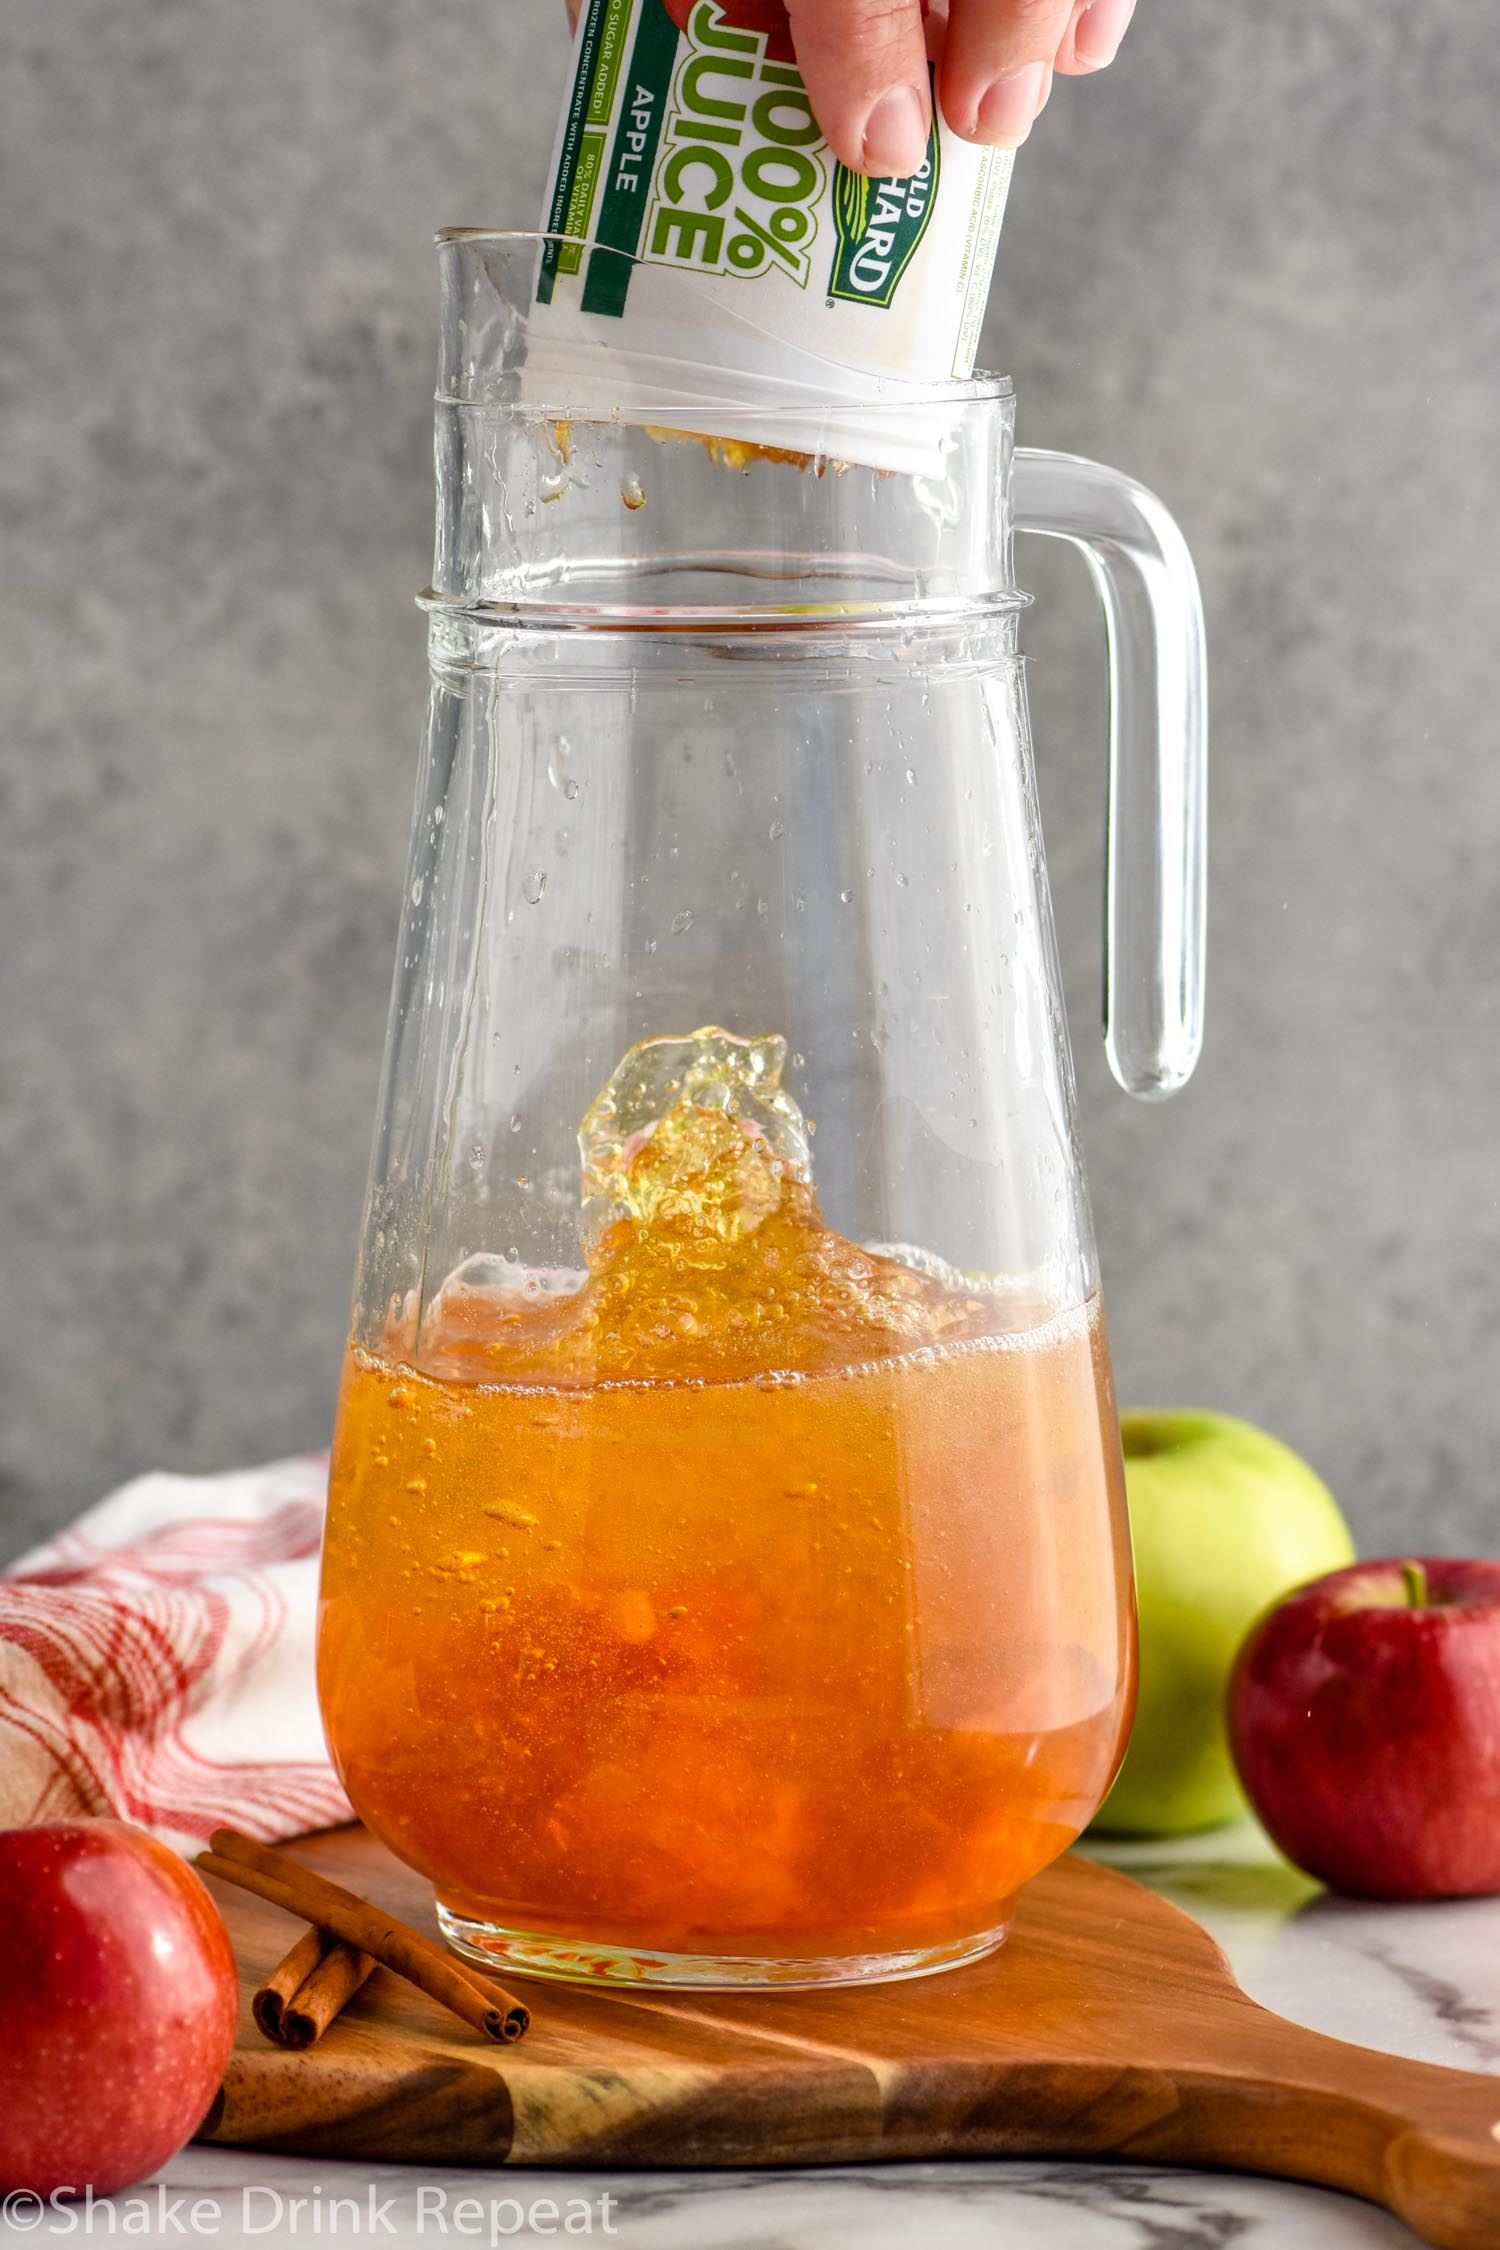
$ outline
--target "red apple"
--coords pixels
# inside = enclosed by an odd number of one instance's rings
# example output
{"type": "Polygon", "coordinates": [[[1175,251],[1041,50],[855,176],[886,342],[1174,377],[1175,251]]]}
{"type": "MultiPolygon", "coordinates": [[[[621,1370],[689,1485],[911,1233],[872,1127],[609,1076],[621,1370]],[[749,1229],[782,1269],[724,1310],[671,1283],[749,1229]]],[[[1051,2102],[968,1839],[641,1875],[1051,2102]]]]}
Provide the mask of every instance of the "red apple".
{"type": "Polygon", "coordinates": [[[0,2191],[115,2190],[141,2180],[174,2153],[200,2124],[222,2079],[237,2023],[237,1983],[227,1931],[202,1881],[186,1863],[147,1833],[113,1820],[86,1820],[0,1832],[0,2191]]]}
{"type": "Polygon", "coordinates": [[[1337,1891],[1362,1897],[1404,1900],[1500,1892],[1500,1560],[1365,1561],[1333,1572],[1289,1595],[1254,1626],[1237,1657],[1228,1692],[1229,1736],[1243,1786],[1272,1838],[1293,1862],[1337,1891]]]}

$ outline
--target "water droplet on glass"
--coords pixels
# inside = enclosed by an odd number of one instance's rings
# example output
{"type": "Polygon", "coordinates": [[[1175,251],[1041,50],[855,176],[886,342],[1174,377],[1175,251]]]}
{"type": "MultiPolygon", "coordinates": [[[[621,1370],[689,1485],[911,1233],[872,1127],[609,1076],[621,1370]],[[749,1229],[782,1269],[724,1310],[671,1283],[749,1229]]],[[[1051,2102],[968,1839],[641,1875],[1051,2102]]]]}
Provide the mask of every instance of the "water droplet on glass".
{"type": "Polygon", "coordinates": [[[641,509],[646,504],[646,494],[637,476],[631,474],[621,483],[621,497],[626,508],[635,511],[641,509]]]}
{"type": "Polygon", "coordinates": [[[769,840],[773,842],[781,840],[785,834],[785,823],[778,819],[771,822],[768,832],[769,840]]]}
{"type": "Polygon", "coordinates": [[[530,905],[540,904],[545,891],[547,882],[546,870],[529,870],[523,882],[523,894],[530,905]]]}
{"type": "Polygon", "coordinates": [[[852,890],[845,888],[840,891],[839,895],[841,903],[848,905],[852,900],[853,894],[852,890]]]}
{"type": "Polygon", "coordinates": [[[694,915],[693,910],[685,908],[673,916],[670,926],[671,934],[676,935],[685,934],[693,925],[694,915]]]}

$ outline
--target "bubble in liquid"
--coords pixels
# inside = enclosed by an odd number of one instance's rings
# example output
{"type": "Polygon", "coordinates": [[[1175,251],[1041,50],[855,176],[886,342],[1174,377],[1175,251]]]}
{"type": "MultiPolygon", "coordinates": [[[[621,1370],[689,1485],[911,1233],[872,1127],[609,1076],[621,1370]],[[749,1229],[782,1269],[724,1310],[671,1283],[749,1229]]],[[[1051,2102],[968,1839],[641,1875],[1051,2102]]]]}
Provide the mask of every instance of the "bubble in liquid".
{"type": "Polygon", "coordinates": [[[485,1552],[468,1550],[456,1550],[436,1560],[432,1567],[433,1575],[446,1575],[469,1576],[490,1559],[485,1552]]]}
{"type": "Polygon", "coordinates": [[[483,1513],[518,1529],[529,1530],[534,1529],[538,1520],[536,1516],[517,1506],[507,1502],[500,1502],[485,1507],[483,1513]]]}

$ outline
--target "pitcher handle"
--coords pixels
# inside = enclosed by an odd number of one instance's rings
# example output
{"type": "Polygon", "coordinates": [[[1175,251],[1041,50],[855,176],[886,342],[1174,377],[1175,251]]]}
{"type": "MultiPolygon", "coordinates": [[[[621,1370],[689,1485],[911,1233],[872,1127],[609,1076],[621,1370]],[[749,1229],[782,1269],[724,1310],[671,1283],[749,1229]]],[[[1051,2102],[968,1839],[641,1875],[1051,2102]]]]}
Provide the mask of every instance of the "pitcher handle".
{"type": "Polygon", "coordinates": [[[1105,611],[1111,676],[1104,991],[1105,1044],[1112,1073],[1124,1091],[1143,1098],[1163,1098],[1187,1083],[1202,1043],[1206,920],[1207,680],[1204,618],[1196,573],[1183,534],[1154,493],[1089,458],[1019,447],[1014,458],[1014,528],[1066,540],[1083,552],[1105,611]]]}

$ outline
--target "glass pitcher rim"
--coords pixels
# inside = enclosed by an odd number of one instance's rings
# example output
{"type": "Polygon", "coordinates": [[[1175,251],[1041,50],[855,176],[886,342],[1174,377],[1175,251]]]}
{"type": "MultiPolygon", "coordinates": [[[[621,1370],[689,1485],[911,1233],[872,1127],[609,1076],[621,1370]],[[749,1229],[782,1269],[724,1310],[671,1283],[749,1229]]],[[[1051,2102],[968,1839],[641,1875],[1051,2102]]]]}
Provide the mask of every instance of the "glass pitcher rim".
{"type": "MultiPolygon", "coordinates": [[[[593,237],[546,229],[456,225],[437,229],[432,239],[436,250],[490,243],[506,248],[536,250],[548,244],[565,245],[591,255],[597,253],[639,266],[646,263],[631,253],[593,237]]],[[[978,370],[968,378],[932,383],[885,377],[881,387],[910,406],[1001,404],[1015,400],[1015,384],[1009,376],[978,370]]],[[[867,401],[820,401],[820,412],[826,413],[835,426],[868,412],[867,401]]],[[[771,406],[738,410],[772,415],[780,410],[771,406]]]]}

